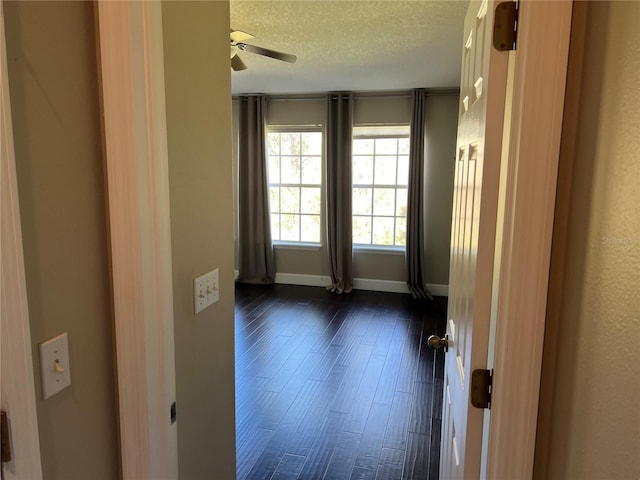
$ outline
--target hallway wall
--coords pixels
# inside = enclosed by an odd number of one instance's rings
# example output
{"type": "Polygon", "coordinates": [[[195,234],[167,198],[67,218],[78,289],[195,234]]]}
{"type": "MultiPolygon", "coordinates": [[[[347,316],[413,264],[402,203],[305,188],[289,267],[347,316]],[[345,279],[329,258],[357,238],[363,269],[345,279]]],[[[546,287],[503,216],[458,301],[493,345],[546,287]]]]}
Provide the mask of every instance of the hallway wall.
{"type": "Polygon", "coordinates": [[[4,2],[8,66],[29,313],[43,476],[48,479],[113,479],[119,477],[116,401],[105,189],[104,183],[93,5],[88,2],[10,2],[4,2]],[[63,332],[68,332],[70,356],[71,386],[46,400],[42,400],[38,344],[63,332]]]}

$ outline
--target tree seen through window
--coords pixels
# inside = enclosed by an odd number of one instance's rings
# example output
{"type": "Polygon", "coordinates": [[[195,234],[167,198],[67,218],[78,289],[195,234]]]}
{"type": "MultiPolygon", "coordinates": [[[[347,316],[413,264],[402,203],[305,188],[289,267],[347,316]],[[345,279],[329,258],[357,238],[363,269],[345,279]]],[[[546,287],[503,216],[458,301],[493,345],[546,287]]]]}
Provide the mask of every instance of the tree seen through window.
{"type": "Polygon", "coordinates": [[[322,169],[322,133],[318,131],[295,132],[285,131],[279,132],[273,131],[268,133],[268,168],[272,238],[274,241],[320,243],[321,195],[322,169]]]}
{"type": "Polygon", "coordinates": [[[406,226],[409,161],[409,139],[407,126],[407,135],[382,136],[368,135],[357,136],[353,141],[353,194],[352,208],[353,216],[353,243],[357,245],[390,246],[406,246],[406,226]]]}

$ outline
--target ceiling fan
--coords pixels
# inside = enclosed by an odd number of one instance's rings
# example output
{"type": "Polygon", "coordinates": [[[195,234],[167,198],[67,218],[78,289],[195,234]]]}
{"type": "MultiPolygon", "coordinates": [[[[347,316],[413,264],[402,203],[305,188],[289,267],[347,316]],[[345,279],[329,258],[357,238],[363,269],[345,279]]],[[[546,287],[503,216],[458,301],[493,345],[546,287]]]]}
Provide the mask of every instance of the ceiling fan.
{"type": "Polygon", "coordinates": [[[247,65],[241,60],[238,54],[238,51],[245,51],[291,63],[295,63],[298,58],[294,55],[273,50],[244,43],[247,40],[255,38],[253,35],[242,31],[230,29],[230,44],[231,48],[230,52],[231,58],[231,67],[234,71],[238,71],[247,69],[247,65]]]}

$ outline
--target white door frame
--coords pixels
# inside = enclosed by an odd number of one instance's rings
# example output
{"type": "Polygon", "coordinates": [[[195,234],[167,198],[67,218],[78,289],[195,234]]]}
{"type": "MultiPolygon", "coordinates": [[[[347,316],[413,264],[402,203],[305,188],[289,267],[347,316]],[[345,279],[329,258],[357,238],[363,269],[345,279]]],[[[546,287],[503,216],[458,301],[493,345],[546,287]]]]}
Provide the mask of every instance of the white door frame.
{"type": "Polygon", "coordinates": [[[175,400],[175,369],[168,171],[161,2],[146,1],[142,2],[97,2],[99,66],[101,81],[113,291],[121,458],[123,479],[154,478],[178,478],[177,425],[170,422],[170,409],[175,400]]]}
{"type": "Polygon", "coordinates": [[[487,459],[487,478],[532,478],[540,386],[540,379],[546,314],[547,294],[558,165],[564,103],[572,9],[572,2],[521,0],[518,25],[518,39],[515,72],[504,225],[503,247],[500,272],[495,348],[493,386],[487,459]]]}
{"type": "Polygon", "coordinates": [[[42,479],[42,473],[32,357],[22,238],[19,208],[8,77],[3,7],[4,3],[0,0],[0,41],[1,45],[0,76],[0,207],[1,228],[0,239],[0,288],[1,292],[0,327],[1,347],[0,364],[1,406],[8,414],[10,425],[13,460],[1,466],[5,479],[42,479]]]}

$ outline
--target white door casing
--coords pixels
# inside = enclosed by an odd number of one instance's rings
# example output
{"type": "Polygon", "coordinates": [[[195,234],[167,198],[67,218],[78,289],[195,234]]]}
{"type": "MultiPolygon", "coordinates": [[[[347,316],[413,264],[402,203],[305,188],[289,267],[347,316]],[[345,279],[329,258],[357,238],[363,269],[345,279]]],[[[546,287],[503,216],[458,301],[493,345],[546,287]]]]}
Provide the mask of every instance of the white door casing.
{"type": "Polygon", "coordinates": [[[532,478],[537,424],[551,248],[555,202],[573,3],[569,1],[550,1],[520,0],[519,5],[518,32],[509,146],[509,166],[507,174],[504,211],[497,314],[491,418],[488,437],[486,478],[532,478]]]}
{"type": "Polygon", "coordinates": [[[8,413],[11,438],[12,461],[2,465],[2,478],[7,480],[18,479],[42,480],[42,474],[36,405],[24,263],[14,149],[7,66],[3,5],[0,1],[0,41],[1,45],[0,78],[0,221],[1,228],[0,243],[0,305],[0,382],[1,388],[0,407],[8,413]]]}
{"type": "Polygon", "coordinates": [[[465,19],[463,42],[462,68],[452,222],[450,270],[450,286],[447,325],[449,344],[445,364],[440,476],[447,479],[479,478],[481,460],[483,411],[471,406],[469,398],[471,376],[473,369],[486,369],[490,322],[493,267],[508,57],[508,53],[495,50],[492,45],[492,31],[495,5],[493,1],[471,1],[465,19]]]}
{"type": "Polygon", "coordinates": [[[170,421],[171,406],[176,399],[170,221],[162,27],[162,3],[145,1],[141,2],[97,2],[98,38],[104,125],[104,136],[111,251],[118,392],[120,447],[123,479],[178,478],[177,424],[170,421]]]}

